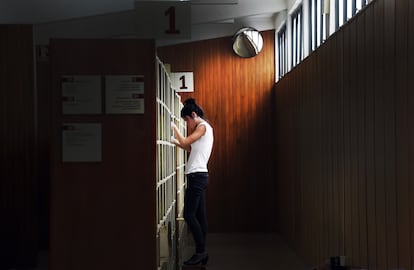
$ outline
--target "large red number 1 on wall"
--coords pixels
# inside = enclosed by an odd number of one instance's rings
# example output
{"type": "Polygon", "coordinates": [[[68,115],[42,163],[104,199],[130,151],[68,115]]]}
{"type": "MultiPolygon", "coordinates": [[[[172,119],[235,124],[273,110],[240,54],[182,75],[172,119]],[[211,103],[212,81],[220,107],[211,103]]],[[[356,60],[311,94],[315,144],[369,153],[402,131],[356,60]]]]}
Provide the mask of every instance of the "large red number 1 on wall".
{"type": "Polygon", "coordinates": [[[171,6],[165,11],[165,15],[168,16],[169,16],[169,29],[164,31],[166,32],[164,33],[171,34],[177,34],[181,32],[175,28],[175,7],[171,6]]]}
{"type": "Polygon", "coordinates": [[[188,88],[185,84],[185,76],[184,75],[179,78],[182,82],[182,87],[181,85],[180,89],[188,89],[188,88]]]}

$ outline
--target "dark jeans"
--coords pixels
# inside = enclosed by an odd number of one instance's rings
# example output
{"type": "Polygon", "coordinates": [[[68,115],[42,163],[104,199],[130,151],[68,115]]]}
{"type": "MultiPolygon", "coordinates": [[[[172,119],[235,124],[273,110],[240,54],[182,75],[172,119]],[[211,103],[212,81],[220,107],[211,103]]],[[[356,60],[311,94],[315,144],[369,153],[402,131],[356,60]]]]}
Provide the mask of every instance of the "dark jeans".
{"type": "Polygon", "coordinates": [[[193,236],[194,240],[196,244],[196,252],[201,253],[205,252],[205,246],[207,231],[206,201],[206,189],[208,185],[208,173],[192,173],[187,175],[187,186],[185,194],[184,207],[184,218],[193,236]]]}

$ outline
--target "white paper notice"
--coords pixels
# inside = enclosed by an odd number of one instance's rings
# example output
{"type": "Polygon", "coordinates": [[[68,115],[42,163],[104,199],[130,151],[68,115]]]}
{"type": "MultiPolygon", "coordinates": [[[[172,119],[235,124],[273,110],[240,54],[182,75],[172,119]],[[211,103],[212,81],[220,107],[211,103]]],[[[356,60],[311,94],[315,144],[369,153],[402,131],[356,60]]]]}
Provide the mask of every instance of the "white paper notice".
{"type": "Polygon", "coordinates": [[[111,114],[144,114],[144,76],[140,75],[120,75],[118,76],[106,76],[105,82],[106,94],[106,113],[111,114]]]}
{"type": "Polygon", "coordinates": [[[64,115],[81,114],[98,114],[102,113],[102,109],[101,88],[101,76],[79,75],[74,76],[62,76],[61,80],[62,94],[62,112],[64,115]]]}
{"type": "Polygon", "coordinates": [[[102,162],[102,149],[101,136],[101,123],[64,123],[62,126],[62,162],[102,162]]]}

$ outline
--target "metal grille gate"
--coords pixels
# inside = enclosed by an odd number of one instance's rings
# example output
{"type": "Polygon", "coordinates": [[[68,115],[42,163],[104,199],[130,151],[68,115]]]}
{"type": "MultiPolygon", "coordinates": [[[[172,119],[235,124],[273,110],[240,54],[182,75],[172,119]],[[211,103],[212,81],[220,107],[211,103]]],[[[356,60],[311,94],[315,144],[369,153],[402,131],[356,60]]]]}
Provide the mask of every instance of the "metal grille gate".
{"type": "Polygon", "coordinates": [[[187,152],[171,143],[171,138],[174,134],[171,128],[171,120],[179,127],[182,134],[186,134],[186,127],[185,123],[180,116],[180,111],[183,106],[180,97],[173,87],[168,73],[162,62],[157,57],[157,136],[156,189],[157,244],[157,255],[158,269],[163,269],[173,270],[177,269],[177,261],[178,259],[177,250],[179,235],[179,229],[178,220],[182,219],[182,215],[184,203],[185,178],[184,170],[187,152]]]}

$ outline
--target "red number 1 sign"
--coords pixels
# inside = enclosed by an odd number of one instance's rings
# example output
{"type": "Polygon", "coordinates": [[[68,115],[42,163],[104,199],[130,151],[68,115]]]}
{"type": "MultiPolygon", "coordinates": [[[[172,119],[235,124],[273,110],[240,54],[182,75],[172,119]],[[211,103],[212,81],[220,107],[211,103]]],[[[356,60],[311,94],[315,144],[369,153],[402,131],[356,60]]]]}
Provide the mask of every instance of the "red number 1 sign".
{"type": "Polygon", "coordinates": [[[140,37],[149,38],[184,38],[186,39],[191,38],[191,10],[190,1],[182,1],[178,2],[174,1],[135,1],[135,8],[137,15],[137,33],[140,37]]]}
{"type": "Polygon", "coordinates": [[[179,34],[180,32],[180,31],[176,29],[176,24],[175,26],[176,21],[175,14],[175,8],[176,7],[172,6],[165,11],[165,15],[168,16],[169,16],[169,29],[164,31],[168,34],[179,34]]]}

